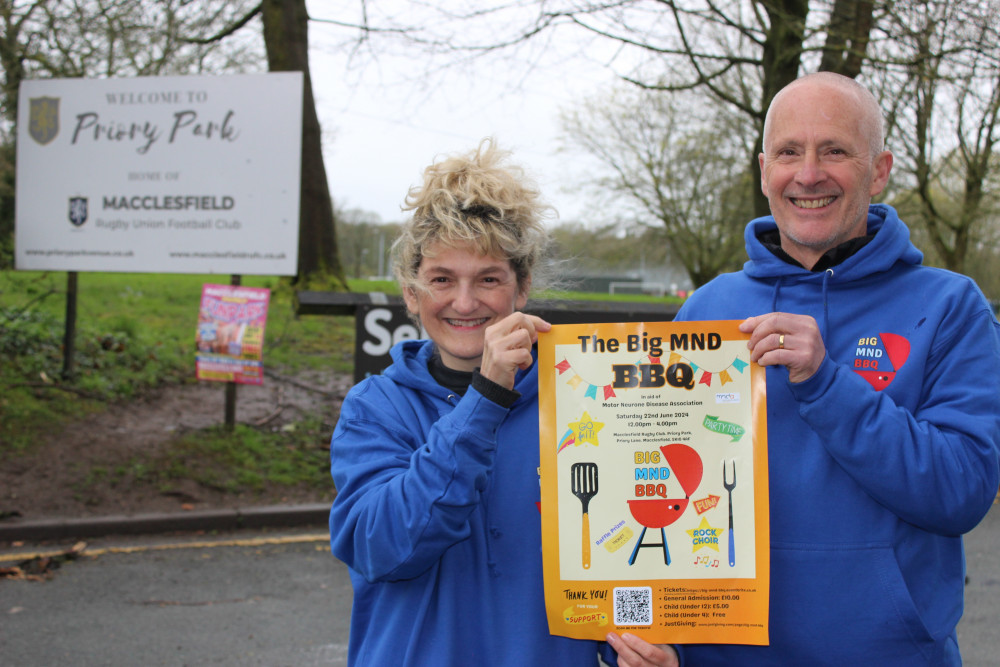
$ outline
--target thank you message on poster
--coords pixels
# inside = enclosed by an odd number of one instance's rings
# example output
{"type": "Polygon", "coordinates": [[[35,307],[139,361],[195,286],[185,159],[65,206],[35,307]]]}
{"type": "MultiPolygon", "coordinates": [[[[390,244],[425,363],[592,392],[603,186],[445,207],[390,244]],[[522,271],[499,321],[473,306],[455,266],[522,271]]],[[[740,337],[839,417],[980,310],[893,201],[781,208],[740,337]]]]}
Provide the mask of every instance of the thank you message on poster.
{"type": "Polygon", "coordinates": [[[601,640],[609,630],[632,632],[654,643],[768,643],[769,541],[765,381],[763,368],[750,362],[746,335],[738,332],[738,322],[585,324],[557,326],[539,338],[540,425],[543,546],[546,606],[552,634],[601,640]]]}

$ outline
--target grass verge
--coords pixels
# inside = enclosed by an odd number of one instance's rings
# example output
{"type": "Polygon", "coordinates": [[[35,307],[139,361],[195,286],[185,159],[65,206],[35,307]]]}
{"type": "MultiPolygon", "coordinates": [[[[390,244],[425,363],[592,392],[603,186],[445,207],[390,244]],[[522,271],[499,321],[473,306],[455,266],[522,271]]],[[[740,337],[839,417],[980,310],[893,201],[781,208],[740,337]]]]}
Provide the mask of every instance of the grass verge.
{"type": "MultiPolygon", "coordinates": [[[[42,437],[89,413],[106,409],[110,404],[130,401],[162,385],[194,382],[195,337],[202,284],[229,282],[226,276],[90,273],[78,275],[77,322],[72,377],[63,378],[66,295],[66,273],[0,271],[0,458],[28,456],[42,437]]],[[[136,458],[127,465],[96,466],[82,476],[77,493],[86,495],[88,487],[133,483],[169,488],[183,478],[221,490],[251,492],[268,486],[303,485],[329,486],[325,448],[333,427],[318,415],[304,415],[292,427],[277,431],[240,424],[230,432],[222,426],[179,436],[160,460],[136,458]]],[[[292,288],[282,279],[271,277],[246,277],[242,284],[272,289],[263,354],[265,368],[286,376],[309,370],[351,373],[354,325],[351,317],[294,317],[292,288]]]]}

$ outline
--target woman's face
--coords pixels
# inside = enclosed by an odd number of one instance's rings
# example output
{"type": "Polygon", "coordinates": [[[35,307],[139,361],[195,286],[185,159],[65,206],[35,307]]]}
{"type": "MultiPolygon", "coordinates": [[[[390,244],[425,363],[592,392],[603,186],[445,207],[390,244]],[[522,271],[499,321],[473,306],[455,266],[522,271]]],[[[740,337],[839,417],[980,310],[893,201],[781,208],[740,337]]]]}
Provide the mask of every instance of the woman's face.
{"type": "Polygon", "coordinates": [[[429,337],[435,342],[445,366],[454,370],[472,371],[479,366],[483,353],[486,328],[523,307],[527,299],[527,288],[523,291],[519,288],[514,270],[508,260],[482,255],[468,247],[451,247],[436,245],[431,247],[420,263],[417,279],[421,289],[403,288],[403,294],[408,310],[418,317],[429,337]]]}

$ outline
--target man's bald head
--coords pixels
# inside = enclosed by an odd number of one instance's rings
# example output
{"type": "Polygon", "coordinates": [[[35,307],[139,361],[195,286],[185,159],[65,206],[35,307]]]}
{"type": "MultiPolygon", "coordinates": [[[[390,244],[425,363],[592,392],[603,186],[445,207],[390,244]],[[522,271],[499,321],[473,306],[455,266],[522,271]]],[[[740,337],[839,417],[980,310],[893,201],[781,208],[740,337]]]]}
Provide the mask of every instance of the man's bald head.
{"type": "Polygon", "coordinates": [[[771,127],[772,109],[781,104],[794,104],[795,90],[803,85],[814,85],[829,86],[851,95],[856,99],[860,116],[859,120],[862,130],[867,136],[873,158],[883,151],[885,146],[882,112],[878,102],[869,90],[852,78],[831,72],[818,72],[800,77],[780,90],[772,100],[765,118],[763,137],[764,147],[768,145],[771,127]]]}

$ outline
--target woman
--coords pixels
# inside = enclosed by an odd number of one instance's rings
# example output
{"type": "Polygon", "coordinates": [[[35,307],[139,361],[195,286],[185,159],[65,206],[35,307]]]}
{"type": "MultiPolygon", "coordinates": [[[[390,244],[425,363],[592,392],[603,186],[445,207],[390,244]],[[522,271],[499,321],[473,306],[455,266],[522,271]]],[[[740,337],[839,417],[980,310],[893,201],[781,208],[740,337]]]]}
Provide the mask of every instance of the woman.
{"type": "MultiPolygon", "coordinates": [[[[522,313],[547,237],[541,220],[547,208],[520,169],[503,164],[508,156],[487,139],[469,155],[448,158],[425,169],[423,187],[411,189],[405,204],[414,214],[393,246],[394,268],[409,312],[430,339],[405,341],[392,348],[393,363],[382,375],[368,378],[353,389],[344,402],[331,445],[331,470],[338,493],[330,517],[332,551],[349,566],[354,590],[349,657],[350,665],[566,665],[598,665],[598,653],[612,665],[617,659],[609,644],[550,636],[543,601],[539,510],[537,373],[533,344],[551,326],[541,318],[522,313]]],[[[627,641],[660,659],[675,657],[630,636],[627,641]]],[[[634,655],[617,634],[611,642],[634,655]]]]}

